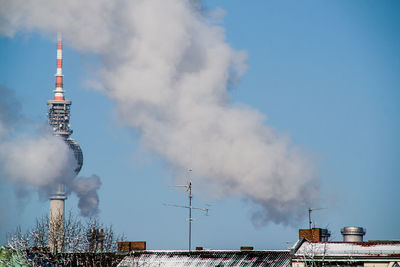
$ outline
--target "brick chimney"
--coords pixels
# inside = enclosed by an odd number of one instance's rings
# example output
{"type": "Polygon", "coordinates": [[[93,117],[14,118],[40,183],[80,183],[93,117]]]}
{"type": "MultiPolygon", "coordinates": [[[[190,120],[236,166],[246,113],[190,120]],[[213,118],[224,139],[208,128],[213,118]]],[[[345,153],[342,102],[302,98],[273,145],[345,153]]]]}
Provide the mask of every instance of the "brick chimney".
{"type": "Polygon", "coordinates": [[[299,239],[304,238],[311,242],[328,242],[330,235],[329,231],[326,229],[317,228],[314,228],[310,229],[299,229],[299,239]]]}

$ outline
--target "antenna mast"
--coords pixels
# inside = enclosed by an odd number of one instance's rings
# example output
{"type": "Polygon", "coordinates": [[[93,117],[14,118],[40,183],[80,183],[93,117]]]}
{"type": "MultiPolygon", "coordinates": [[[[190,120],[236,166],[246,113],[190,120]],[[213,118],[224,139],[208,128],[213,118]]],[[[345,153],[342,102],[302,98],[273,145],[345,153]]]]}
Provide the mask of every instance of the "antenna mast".
{"type": "MultiPolygon", "coordinates": [[[[192,183],[189,176],[189,183],[186,185],[180,185],[170,186],[173,187],[185,187],[188,193],[189,202],[189,206],[185,206],[169,204],[163,204],[166,206],[176,207],[181,208],[185,208],[189,210],[189,216],[188,220],[189,222],[188,241],[188,247],[189,253],[191,250],[191,233],[192,229],[191,225],[193,220],[192,215],[192,211],[193,209],[203,211],[205,212],[208,217],[208,210],[210,209],[205,208],[201,208],[193,207],[192,204],[192,197],[193,199],[192,192],[192,183]]],[[[189,172],[193,171],[190,168],[189,172]]]]}
{"type": "Polygon", "coordinates": [[[189,223],[189,242],[188,246],[189,248],[189,252],[191,249],[191,224],[193,219],[192,216],[192,185],[191,180],[188,185],[189,197],[189,219],[188,217],[189,223]]]}

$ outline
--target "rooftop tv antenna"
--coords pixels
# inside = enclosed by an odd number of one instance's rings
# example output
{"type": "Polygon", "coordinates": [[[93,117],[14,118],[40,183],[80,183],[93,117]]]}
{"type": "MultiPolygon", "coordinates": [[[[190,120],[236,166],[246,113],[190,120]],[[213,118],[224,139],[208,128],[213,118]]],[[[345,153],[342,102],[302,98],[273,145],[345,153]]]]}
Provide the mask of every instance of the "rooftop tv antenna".
{"type": "MultiPolygon", "coordinates": [[[[192,210],[198,210],[202,211],[206,213],[206,216],[208,216],[208,213],[209,209],[207,208],[203,208],[193,207],[192,204],[192,197],[193,199],[192,192],[192,183],[190,179],[190,174],[189,177],[189,181],[187,185],[181,185],[169,186],[172,187],[181,187],[186,188],[187,193],[188,192],[189,204],[188,206],[169,204],[163,204],[166,206],[176,207],[181,208],[185,208],[189,210],[189,216],[188,220],[189,224],[189,228],[188,235],[189,235],[188,240],[188,250],[191,251],[191,224],[193,220],[192,215],[192,210]]],[[[189,173],[192,171],[190,168],[189,173]]]]}
{"type": "Polygon", "coordinates": [[[326,208],[308,208],[309,223],[309,227],[310,231],[312,228],[312,224],[311,215],[312,211],[321,210],[326,208]]]}

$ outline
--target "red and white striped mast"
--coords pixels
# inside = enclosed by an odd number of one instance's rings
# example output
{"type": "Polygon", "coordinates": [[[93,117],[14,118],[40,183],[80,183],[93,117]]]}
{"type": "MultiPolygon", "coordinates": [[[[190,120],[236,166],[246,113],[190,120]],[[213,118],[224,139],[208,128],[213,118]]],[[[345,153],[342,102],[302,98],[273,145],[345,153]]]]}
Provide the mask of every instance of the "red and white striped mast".
{"type": "Polygon", "coordinates": [[[57,37],[57,71],[55,75],[56,77],[56,88],[54,91],[54,100],[65,100],[64,96],[63,83],[62,64],[62,34],[58,32],[57,37]]]}

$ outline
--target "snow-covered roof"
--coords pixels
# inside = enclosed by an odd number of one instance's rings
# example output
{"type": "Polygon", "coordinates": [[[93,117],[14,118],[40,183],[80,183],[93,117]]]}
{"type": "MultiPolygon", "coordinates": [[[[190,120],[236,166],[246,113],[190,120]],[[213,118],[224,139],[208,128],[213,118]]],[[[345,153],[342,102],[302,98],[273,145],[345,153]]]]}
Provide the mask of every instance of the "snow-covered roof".
{"type": "Polygon", "coordinates": [[[291,266],[291,257],[289,251],[194,251],[190,252],[186,251],[144,251],[142,252],[137,252],[124,258],[119,264],[120,267],[127,266],[171,266],[177,267],[181,266],[278,266],[291,266]]]}
{"type": "Polygon", "coordinates": [[[314,242],[304,241],[295,252],[294,257],[305,257],[322,256],[328,257],[335,256],[333,257],[340,256],[348,257],[357,256],[378,256],[382,257],[387,256],[400,256],[400,241],[373,241],[352,243],[346,242],[314,242]]]}

